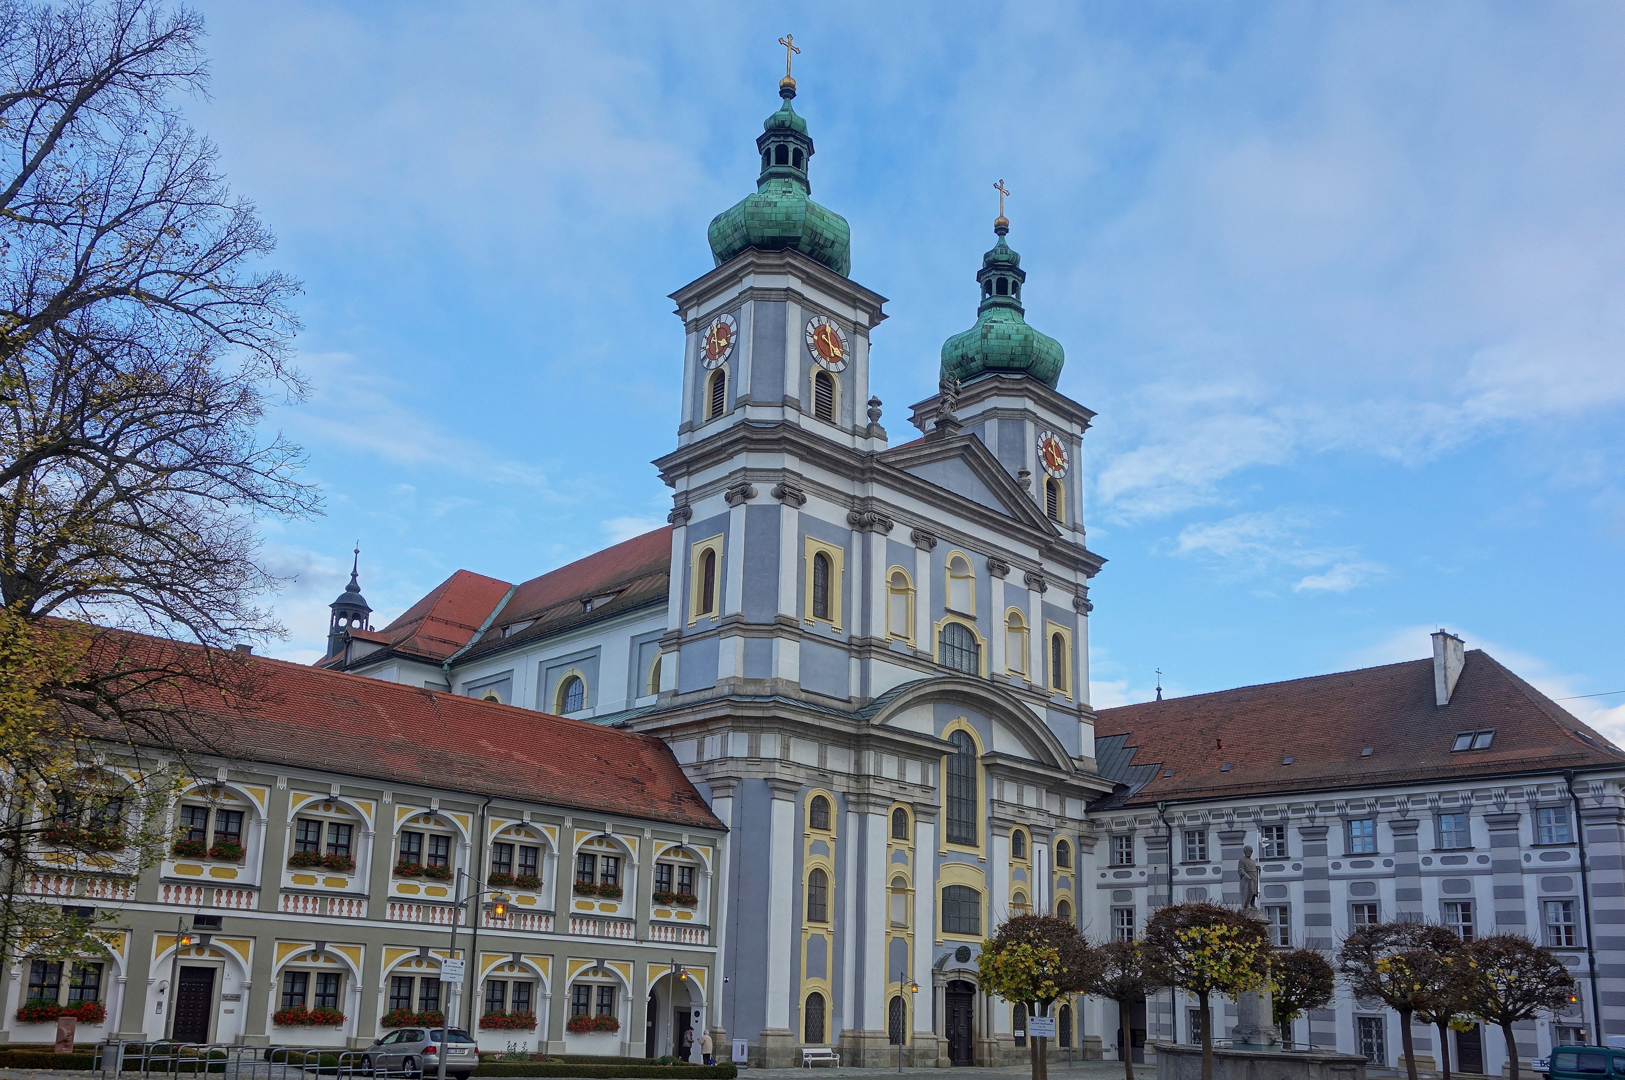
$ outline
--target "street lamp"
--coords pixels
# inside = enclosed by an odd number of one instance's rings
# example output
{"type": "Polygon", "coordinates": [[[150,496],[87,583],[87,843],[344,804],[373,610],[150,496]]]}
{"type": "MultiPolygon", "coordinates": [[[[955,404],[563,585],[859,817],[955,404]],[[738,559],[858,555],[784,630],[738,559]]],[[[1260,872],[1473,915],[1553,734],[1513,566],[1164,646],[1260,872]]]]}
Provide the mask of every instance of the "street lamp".
{"type": "Polygon", "coordinates": [[[169,981],[167,1010],[168,1014],[165,1030],[166,1041],[173,1041],[173,1031],[175,1019],[178,981],[178,967],[181,950],[191,946],[194,940],[192,934],[184,929],[184,916],[177,916],[177,928],[169,981]]]}
{"type": "MultiPolygon", "coordinates": [[[[905,1006],[903,1010],[904,1015],[899,1018],[899,1026],[897,1034],[897,1064],[899,1075],[903,1070],[903,1050],[906,1025],[908,1021],[908,1010],[905,1006]]],[[[909,978],[905,968],[899,975],[899,983],[901,990],[913,995],[918,993],[920,988],[917,982],[909,978]]]]}
{"type": "MultiPolygon", "coordinates": [[[[482,907],[497,918],[505,918],[507,911],[507,895],[495,890],[484,889],[471,893],[466,899],[461,896],[462,880],[468,876],[465,870],[458,869],[454,885],[454,901],[451,907],[451,925],[448,961],[455,961],[458,922],[457,917],[464,905],[488,894],[494,898],[482,907]]],[[[442,1020],[440,1044],[438,1055],[437,1080],[446,1080],[450,1013],[448,992],[447,1000],[442,1002],[442,1020]]],[[[455,985],[466,986],[466,963],[461,978],[455,985]]]]}

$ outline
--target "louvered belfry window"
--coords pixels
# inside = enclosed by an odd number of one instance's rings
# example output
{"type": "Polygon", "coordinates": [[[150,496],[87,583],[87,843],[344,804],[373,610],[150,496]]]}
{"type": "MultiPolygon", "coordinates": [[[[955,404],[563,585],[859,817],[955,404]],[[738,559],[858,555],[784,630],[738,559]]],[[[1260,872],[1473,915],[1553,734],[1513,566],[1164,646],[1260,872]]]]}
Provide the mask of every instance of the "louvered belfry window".
{"type": "Polygon", "coordinates": [[[726,375],[725,369],[716,371],[712,376],[709,388],[709,399],[707,407],[707,419],[715,418],[724,412],[726,401],[726,375]]]}
{"type": "Polygon", "coordinates": [[[814,413],[817,418],[831,423],[835,422],[834,396],[835,392],[833,379],[827,372],[819,371],[814,376],[814,413]]]}

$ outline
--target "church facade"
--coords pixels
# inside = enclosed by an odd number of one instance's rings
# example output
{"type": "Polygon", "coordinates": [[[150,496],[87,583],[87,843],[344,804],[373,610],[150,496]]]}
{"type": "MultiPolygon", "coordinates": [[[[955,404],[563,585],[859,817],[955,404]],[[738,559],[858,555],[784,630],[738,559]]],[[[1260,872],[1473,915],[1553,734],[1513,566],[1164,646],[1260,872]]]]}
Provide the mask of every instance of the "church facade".
{"type": "MultiPolygon", "coordinates": [[[[461,569],[384,629],[372,630],[357,581],[336,601],[326,666],[451,694],[472,696],[661,737],[725,829],[708,934],[722,965],[699,1008],[720,1045],[744,1039],[753,1064],[798,1064],[803,1046],[837,1046],[847,1064],[1000,1064],[1023,1052],[1024,1016],[975,989],[976,950],[1003,917],[1028,910],[1070,917],[1091,937],[1132,936],[1153,907],[1170,899],[1232,898],[1242,844],[1255,846],[1276,941],[1329,949],[1351,922],[1411,912],[1479,929],[1558,927],[1558,942],[1578,958],[1591,948],[1624,1032],[1625,939],[1562,934],[1562,914],[1606,906],[1609,926],[1621,920],[1622,754],[1492,660],[1443,635],[1439,657],[1274,693],[1235,691],[1095,713],[1088,700],[1089,587],[1105,561],[1087,547],[1079,464],[1093,412],[1057,391],[1064,349],[1025,322],[1023,271],[1002,212],[979,271],[976,323],[944,343],[940,387],[910,410],[919,437],[893,444],[869,388],[870,342],[887,300],[850,278],[848,223],[810,198],[811,139],[788,75],[760,138],[758,189],[709,225],[715,268],[673,293],[684,332],[676,447],[654,463],[674,494],[668,526],[516,585],[461,569]],[[1577,883],[1582,819],[1594,832],[1589,865],[1609,870],[1582,898],[1577,883]]],[[[1088,1052],[1140,1054],[1147,1039],[1192,1037],[1187,1002],[1162,994],[1119,1033],[1114,1003],[1067,1001],[1059,1017],[1059,1044],[1088,1052]]],[[[1399,1035],[1343,1000],[1299,1033],[1392,1064],[1399,1035]]],[[[1566,1033],[1546,1024],[1528,1033],[1531,1051],[1566,1033]]]]}

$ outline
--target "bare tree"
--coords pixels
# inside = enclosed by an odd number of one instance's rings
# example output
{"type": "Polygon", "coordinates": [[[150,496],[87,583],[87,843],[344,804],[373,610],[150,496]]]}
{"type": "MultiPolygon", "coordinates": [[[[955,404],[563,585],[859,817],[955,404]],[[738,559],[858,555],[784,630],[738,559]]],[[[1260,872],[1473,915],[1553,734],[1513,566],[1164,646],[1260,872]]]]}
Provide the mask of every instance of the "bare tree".
{"type": "Polygon", "coordinates": [[[1534,1019],[1541,1013],[1557,1012],[1567,1008],[1577,987],[1574,978],[1560,959],[1552,951],[1516,934],[1494,934],[1469,943],[1462,948],[1473,974],[1468,990],[1469,1012],[1502,1028],[1512,1080],[1520,1080],[1519,1060],[1513,1029],[1515,1023],[1534,1019]]]}
{"type": "Polygon", "coordinates": [[[0,0],[0,598],[25,618],[57,613],[196,638],[210,644],[278,632],[256,599],[276,583],[257,561],[256,515],[300,516],[317,510],[316,494],[296,480],[301,452],[279,436],[263,441],[257,432],[269,397],[302,395],[303,383],[287,362],[295,320],[287,305],[298,285],[280,273],[248,269],[275,244],[250,203],[230,194],[211,143],[184,124],[173,98],[207,86],[199,16],[149,0],[71,0],[58,6],[0,0]]]}
{"type": "Polygon", "coordinates": [[[1450,953],[1459,943],[1457,935],[1443,927],[1411,921],[1400,921],[1357,927],[1346,938],[1338,954],[1338,969],[1357,998],[1378,998],[1399,1013],[1408,1080],[1416,1080],[1417,1073],[1412,1027],[1414,1013],[1429,1006],[1436,989],[1431,977],[1434,958],[1450,953]]]}

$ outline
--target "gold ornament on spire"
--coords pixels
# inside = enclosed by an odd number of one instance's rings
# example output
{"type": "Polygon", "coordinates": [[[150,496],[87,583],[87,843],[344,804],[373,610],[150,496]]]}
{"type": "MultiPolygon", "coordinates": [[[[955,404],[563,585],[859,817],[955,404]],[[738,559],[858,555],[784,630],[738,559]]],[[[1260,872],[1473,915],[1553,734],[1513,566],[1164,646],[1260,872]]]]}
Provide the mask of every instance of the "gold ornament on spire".
{"type": "Polygon", "coordinates": [[[995,229],[1003,228],[1008,229],[1009,223],[1005,215],[1004,199],[1010,194],[1002,178],[992,186],[999,192],[999,213],[994,223],[995,229]]]}
{"type": "Polygon", "coordinates": [[[796,84],[791,73],[792,55],[800,54],[801,50],[793,44],[793,34],[786,34],[777,41],[786,48],[786,74],[779,86],[794,88],[796,84]]]}

